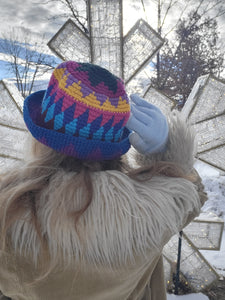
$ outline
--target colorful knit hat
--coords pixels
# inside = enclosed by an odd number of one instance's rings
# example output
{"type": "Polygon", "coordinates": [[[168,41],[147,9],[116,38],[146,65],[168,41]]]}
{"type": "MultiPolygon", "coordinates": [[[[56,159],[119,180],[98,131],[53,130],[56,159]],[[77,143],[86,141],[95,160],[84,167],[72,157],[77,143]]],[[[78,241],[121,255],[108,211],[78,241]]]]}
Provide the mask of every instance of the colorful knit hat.
{"type": "Polygon", "coordinates": [[[115,76],[105,69],[99,66],[87,63],[79,63],[72,61],[68,61],[60,64],[53,72],[47,90],[35,92],[26,98],[24,104],[24,119],[27,126],[32,135],[40,142],[61,153],[81,159],[94,160],[110,160],[118,157],[127,152],[130,147],[128,136],[130,132],[125,126],[130,116],[130,107],[128,97],[125,91],[123,81],[115,76]]]}

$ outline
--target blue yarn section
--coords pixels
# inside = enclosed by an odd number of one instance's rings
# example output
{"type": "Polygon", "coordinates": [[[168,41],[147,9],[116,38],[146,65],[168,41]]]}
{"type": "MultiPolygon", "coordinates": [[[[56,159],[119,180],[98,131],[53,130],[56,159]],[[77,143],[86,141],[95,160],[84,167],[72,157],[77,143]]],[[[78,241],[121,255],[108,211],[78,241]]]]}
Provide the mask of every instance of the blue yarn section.
{"type": "MultiPolygon", "coordinates": [[[[49,88],[45,91],[45,95],[44,98],[48,98],[49,97],[51,93],[53,88],[54,88],[54,85],[51,85],[47,87],[49,88]]],[[[54,98],[56,94],[54,92],[54,96],[52,95],[54,98]]]]}
{"type": "Polygon", "coordinates": [[[122,134],[123,128],[122,128],[115,134],[114,139],[115,143],[116,142],[120,140],[122,134]]]}
{"type": "MultiPolygon", "coordinates": [[[[79,159],[98,160],[111,160],[119,157],[128,151],[130,147],[129,138],[130,131],[126,128],[123,128],[123,134],[120,142],[110,142],[99,140],[100,139],[95,140],[94,136],[104,136],[105,132],[108,138],[111,134],[110,126],[106,124],[93,134],[93,139],[84,138],[80,136],[73,136],[74,132],[77,131],[77,121],[80,127],[78,118],[65,125],[66,133],[59,132],[55,130],[42,127],[43,125],[39,123],[39,119],[38,115],[40,115],[42,109],[41,104],[45,91],[40,91],[35,93],[34,93],[27,97],[24,102],[24,109],[23,113],[25,122],[29,130],[33,136],[35,138],[42,143],[58,152],[62,153],[69,156],[73,156],[79,159]],[[107,133],[104,129],[108,129],[107,133]],[[68,132],[71,130],[72,134],[68,132]]],[[[90,134],[91,123],[87,125],[87,119],[86,122],[79,130],[83,129],[84,134],[90,134]]],[[[54,104],[47,110],[46,120],[52,120],[52,110],[54,113],[54,104]]],[[[88,111],[81,116],[86,118],[88,118],[88,111]]],[[[63,118],[60,115],[59,120],[59,125],[63,118]]],[[[113,120],[107,122],[112,124],[113,120]]]]}
{"type": "Polygon", "coordinates": [[[74,114],[76,106],[75,102],[74,104],[69,107],[64,111],[66,118],[64,120],[63,124],[64,126],[69,123],[73,121],[74,119],[74,114]]]}
{"type": "Polygon", "coordinates": [[[49,97],[45,99],[46,100],[42,102],[42,112],[41,113],[43,114],[47,108],[48,105],[50,101],[51,97],[49,95],[49,97]]]}
{"type": "Polygon", "coordinates": [[[53,103],[49,108],[46,115],[45,120],[46,123],[51,120],[53,119],[55,107],[55,103],[53,103]]]}
{"type": "Polygon", "coordinates": [[[88,120],[89,114],[89,109],[88,109],[76,119],[78,120],[77,133],[79,134],[80,129],[81,129],[85,126],[86,126],[88,120]]]}
{"type": "Polygon", "coordinates": [[[56,104],[54,114],[57,115],[61,113],[62,111],[62,107],[64,96],[62,97],[56,102],[54,103],[56,104]]]}
{"type": "MultiPolygon", "coordinates": [[[[97,129],[101,128],[101,124],[103,116],[101,114],[100,116],[96,118],[96,119],[92,121],[90,129],[90,138],[93,137],[96,131],[96,127],[97,129]]],[[[103,131],[104,131],[104,130],[102,127],[103,131]]]]}
{"type": "MultiPolygon", "coordinates": [[[[105,136],[108,131],[112,128],[112,126],[114,119],[114,115],[108,122],[103,125],[104,130],[104,134],[102,138],[105,139],[105,136]]],[[[109,137],[108,138],[109,140],[109,137]]]]}
{"type": "Polygon", "coordinates": [[[65,133],[69,135],[74,135],[77,129],[77,119],[74,119],[73,121],[68,124],[65,125],[65,133]]]}
{"type": "Polygon", "coordinates": [[[108,87],[108,89],[112,91],[115,94],[117,91],[118,86],[117,81],[120,79],[118,78],[110,72],[104,68],[101,67],[97,65],[95,65],[88,63],[80,63],[80,66],[76,69],[79,71],[83,71],[88,74],[88,78],[91,84],[91,86],[95,87],[96,86],[102,82],[104,82],[104,85],[108,87]]]}
{"type": "Polygon", "coordinates": [[[81,129],[80,128],[79,135],[80,137],[89,138],[91,124],[89,122],[89,124],[81,129]]]}
{"type": "Polygon", "coordinates": [[[120,139],[121,133],[122,128],[123,130],[122,126],[124,122],[124,117],[121,121],[116,124],[115,124],[113,132],[114,140],[116,142],[120,139]],[[119,134],[118,132],[119,130],[119,134]]]}
{"type": "Polygon", "coordinates": [[[65,112],[61,112],[61,113],[55,116],[54,123],[54,130],[57,130],[62,128],[63,127],[64,113],[65,112]]]}
{"type": "Polygon", "coordinates": [[[102,140],[103,135],[104,131],[104,129],[102,126],[100,129],[96,131],[93,135],[93,139],[97,139],[102,140]]]}
{"type": "Polygon", "coordinates": [[[109,131],[106,133],[105,134],[105,141],[112,141],[113,139],[113,133],[114,129],[112,126],[109,131]]]}

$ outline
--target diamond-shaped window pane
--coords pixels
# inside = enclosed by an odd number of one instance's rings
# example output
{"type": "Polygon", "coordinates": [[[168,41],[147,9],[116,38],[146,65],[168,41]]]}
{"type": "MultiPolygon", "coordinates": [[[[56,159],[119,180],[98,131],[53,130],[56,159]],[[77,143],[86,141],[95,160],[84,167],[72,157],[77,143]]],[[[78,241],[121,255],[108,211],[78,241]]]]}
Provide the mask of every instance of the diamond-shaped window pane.
{"type": "Polygon", "coordinates": [[[195,130],[197,134],[198,146],[198,159],[202,160],[207,163],[218,168],[223,171],[225,171],[225,154],[224,156],[225,147],[225,82],[211,75],[207,75],[199,77],[194,86],[191,93],[186,102],[182,112],[185,118],[188,118],[190,123],[194,125],[195,130]]]}
{"type": "MultiPolygon", "coordinates": [[[[185,277],[192,288],[198,292],[204,289],[218,279],[218,275],[214,269],[209,264],[204,258],[198,250],[188,238],[183,233],[182,246],[181,258],[180,271],[185,277]]],[[[170,240],[164,247],[163,253],[167,260],[171,262],[171,264],[175,263],[177,259],[178,247],[178,237],[174,235],[170,240]]]]}
{"type": "Polygon", "coordinates": [[[143,20],[139,20],[124,38],[123,52],[124,54],[124,76],[125,82],[129,81],[145,66],[161,47],[163,43],[163,39],[143,20]]]}
{"type": "Polygon", "coordinates": [[[225,145],[225,114],[222,115],[215,118],[198,123],[194,125],[194,127],[197,133],[198,147],[198,152],[201,153],[207,150],[214,149],[219,146],[221,145],[225,145]]]}
{"type": "Polygon", "coordinates": [[[217,217],[215,214],[211,213],[201,213],[199,217],[195,218],[193,222],[192,222],[186,227],[185,227],[184,231],[186,235],[193,243],[199,250],[219,250],[220,248],[224,224],[223,220],[217,217]]]}
{"type": "Polygon", "coordinates": [[[56,53],[62,60],[74,60],[80,62],[90,62],[91,55],[90,52],[90,41],[88,37],[84,32],[79,29],[73,21],[69,19],[56,34],[49,42],[48,45],[52,51],[56,53]]]}
{"type": "Polygon", "coordinates": [[[147,90],[147,91],[144,96],[144,98],[152,104],[155,105],[160,108],[162,112],[166,115],[172,110],[175,106],[176,105],[174,101],[157,90],[151,87],[147,90]]]}
{"type": "Polygon", "coordinates": [[[0,124],[3,125],[8,125],[22,129],[26,128],[23,120],[22,111],[22,104],[21,102],[23,101],[21,95],[17,95],[20,93],[15,94],[14,85],[9,83],[5,81],[0,81],[0,124]]]}
{"type": "Polygon", "coordinates": [[[182,111],[182,113],[188,116],[190,121],[194,124],[203,121],[213,118],[222,114],[224,114],[225,108],[225,83],[217,78],[209,75],[199,77],[195,84],[191,93],[182,111]]]}

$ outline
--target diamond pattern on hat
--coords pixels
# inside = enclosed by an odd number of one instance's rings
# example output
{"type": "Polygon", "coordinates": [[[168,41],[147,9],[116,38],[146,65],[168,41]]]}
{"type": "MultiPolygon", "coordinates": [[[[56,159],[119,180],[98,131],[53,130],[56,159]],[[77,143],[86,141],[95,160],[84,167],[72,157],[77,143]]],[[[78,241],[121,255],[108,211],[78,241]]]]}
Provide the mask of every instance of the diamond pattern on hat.
{"type": "Polygon", "coordinates": [[[51,84],[50,82],[48,88],[46,91],[45,98],[46,98],[50,97],[54,87],[54,83],[51,84]]]}
{"type": "MultiPolygon", "coordinates": [[[[103,127],[104,129],[104,134],[105,134],[111,129],[114,119],[114,115],[106,124],[105,123],[103,127]]],[[[104,135],[103,138],[104,139],[105,139],[104,135]]]]}
{"type": "Polygon", "coordinates": [[[85,138],[89,138],[91,124],[89,122],[89,124],[81,129],[80,128],[79,135],[80,136],[85,138]]]}
{"type": "Polygon", "coordinates": [[[47,122],[53,119],[54,116],[55,104],[54,102],[48,109],[47,112],[45,119],[45,122],[47,122]]]}
{"type": "Polygon", "coordinates": [[[102,114],[99,116],[94,120],[90,123],[88,124],[91,124],[90,131],[90,135],[92,136],[96,131],[97,130],[101,127],[102,118],[102,114]]]}
{"type": "Polygon", "coordinates": [[[79,120],[75,119],[73,121],[65,125],[65,133],[70,135],[74,135],[77,129],[77,121],[79,120]]]}
{"type": "Polygon", "coordinates": [[[115,135],[114,141],[116,142],[120,141],[122,135],[123,129],[123,128],[119,130],[115,135]]]}
{"type": "Polygon", "coordinates": [[[71,100],[71,96],[70,98],[69,96],[65,94],[65,96],[63,100],[62,107],[62,111],[64,111],[69,108],[69,107],[75,103],[75,100],[74,102],[72,98],[71,100]]]}
{"type": "Polygon", "coordinates": [[[61,112],[61,113],[55,116],[54,123],[54,130],[58,130],[62,128],[63,126],[64,116],[64,112],[61,112]]]}
{"type": "MultiPolygon", "coordinates": [[[[74,156],[81,159],[92,159],[97,160],[108,159],[112,159],[121,155],[127,151],[130,146],[128,137],[129,131],[124,127],[130,115],[130,107],[128,98],[125,91],[123,82],[108,71],[98,66],[90,64],[85,64],[69,61],[61,64],[55,69],[50,80],[47,90],[40,94],[40,108],[41,114],[38,120],[37,128],[32,126],[29,117],[26,119],[32,131],[34,129],[34,136],[40,141],[46,139],[45,144],[54,149],[65,154],[74,156]]],[[[36,115],[30,110],[28,105],[26,114],[36,115]]]]}
{"type": "Polygon", "coordinates": [[[104,131],[104,129],[105,128],[101,127],[94,133],[93,134],[93,139],[96,140],[102,140],[103,135],[104,131]]]}
{"type": "Polygon", "coordinates": [[[41,113],[43,114],[47,108],[48,105],[50,101],[51,97],[49,95],[49,97],[45,99],[46,100],[42,102],[42,112],[41,113]]]}
{"type": "Polygon", "coordinates": [[[54,114],[56,115],[61,113],[62,111],[62,107],[64,96],[63,96],[59,98],[57,102],[55,100],[54,103],[56,104],[54,114]]]}
{"type": "Polygon", "coordinates": [[[72,103],[74,104],[72,105],[65,110],[64,113],[65,117],[63,125],[65,126],[67,124],[73,121],[74,119],[74,114],[76,106],[76,103],[72,103]]]}
{"type": "Polygon", "coordinates": [[[121,128],[123,127],[124,119],[124,118],[120,120],[121,121],[114,125],[116,126],[112,127],[113,129],[113,134],[112,132],[113,139],[110,141],[117,142],[119,141],[121,136],[121,131],[122,133],[121,128]]]}
{"type": "Polygon", "coordinates": [[[106,134],[105,132],[105,141],[112,141],[113,139],[113,132],[114,128],[112,126],[106,134]]]}
{"type": "Polygon", "coordinates": [[[87,110],[81,115],[76,119],[78,119],[77,130],[77,131],[81,131],[79,130],[81,129],[85,126],[86,126],[89,114],[89,109],[85,109],[87,110]]]}
{"type": "Polygon", "coordinates": [[[74,113],[74,118],[77,118],[81,115],[87,110],[87,106],[86,105],[82,105],[79,103],[78,103],[77,107],[74,113]]]}

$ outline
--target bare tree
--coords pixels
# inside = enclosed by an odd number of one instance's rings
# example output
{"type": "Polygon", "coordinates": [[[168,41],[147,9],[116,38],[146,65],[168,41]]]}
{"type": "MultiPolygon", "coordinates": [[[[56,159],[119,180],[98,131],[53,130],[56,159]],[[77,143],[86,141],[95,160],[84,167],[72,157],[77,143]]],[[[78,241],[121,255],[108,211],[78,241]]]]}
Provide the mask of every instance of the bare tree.
{"type": "MultiPolygon", "coordinates": [[[[216,20],[224,15],[225,15],[225,9],[224,0],[145,0],[150,2],[153,1],[157,7],[157,30],[160,35],[166,40],[175,32],[183,17],[188,15],[191,11],[198,15],[198,18],[194,19],[192,26],[198,25],[199,26],[203,26],[206,21],[216,20]],[[172,23],[170,20],[172,15],[172,23]]],[[[157,71],[158,85],[160,85],[161,67],[160,55],[161,51],[157,55],[157,61],[155,66],[157,71]]],[[[180,45],[176,45],[179,52],[180,45]]],[[[178,42],[182,43],[182,39],[178,42]]],[[[176,54],[173,58],[175,59],[176,54]]],[[[166,43],[170,43],[169,41],[166,43]]]]}
{"type": "Polygon", "coordinates": [[[57,63],[57,58],[52,55],[44,53],[44,49],[46,49],[46,43],[44,37],[40,38],[33,39],[32,34],[29,30],[25,29],[12,28],[9,33],[3,36],[0,41],[0,52],[2,52],[7,63],[9,73],[15,77],[17,87],[21,93],[24,98],[32,92],[33,86],[35,81],[42,76],[47,72],[53,68],[57,63]]]}
{"type": "Polygon", "coordinates": [[[62,7],[62,13],[53,16],[48,19],[52,21],[62,18],[65,19],[71,18],[76,24],[76,25],[86,33],[88,33],[87,16],[86,9],[86,5],[88,0],[78,0],[80,1],[74,0],[52,0],[48,1],[48,0],[43,3],[45,4],[52,3],[54,2],[62,7]]]}
{"type": "Polygon", "coordinates": [[[210,18],[204,18],[200,24],[198,24],[198,20],[202,17],[194,11],[187,16],[187,18],[183,19],[178,25],[174,39],[174,43],[167,43],[161,52],[161,71],[158,76],[152,77],[152,84],[156,87],[175,100],[179,100],[183,106],[194,84],[199,76],[207,74],[213,74],[219,77],[223,67],[223,54],[218,48],[217,44],[218,40],[217,21],[210,18]]]}

